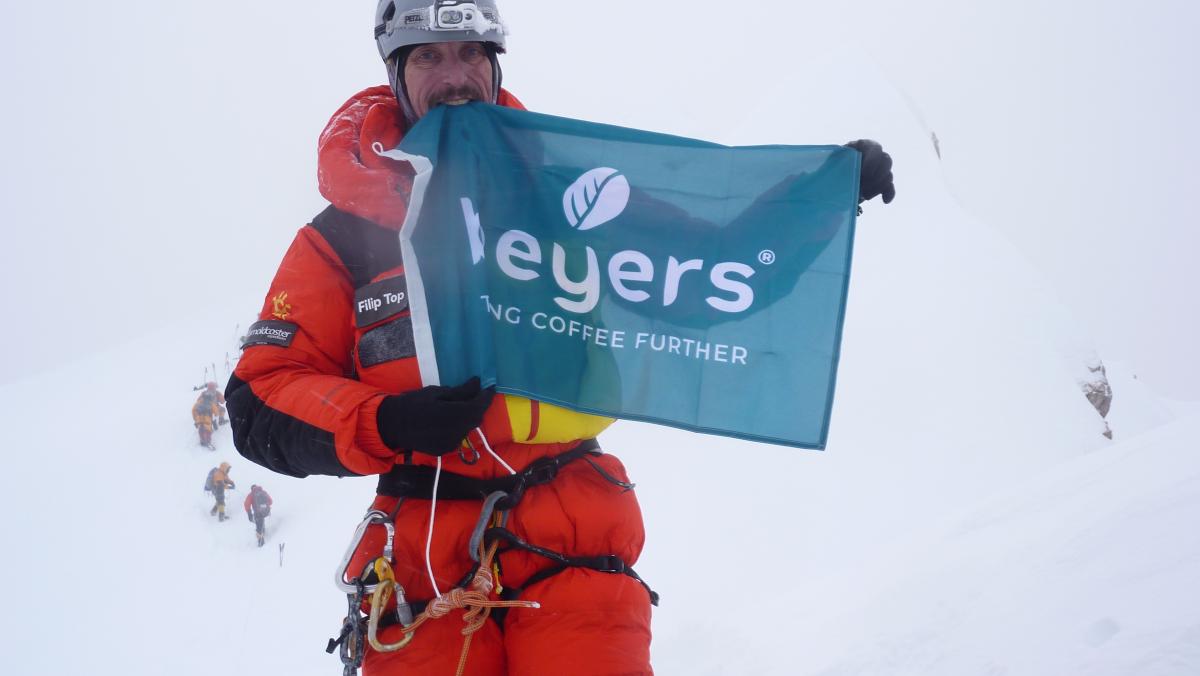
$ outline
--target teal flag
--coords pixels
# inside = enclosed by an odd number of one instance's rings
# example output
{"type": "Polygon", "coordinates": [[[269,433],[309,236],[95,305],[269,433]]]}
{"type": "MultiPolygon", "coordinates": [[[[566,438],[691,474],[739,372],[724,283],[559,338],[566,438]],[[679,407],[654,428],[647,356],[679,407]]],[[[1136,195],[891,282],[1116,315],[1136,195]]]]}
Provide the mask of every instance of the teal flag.
{"type": "Polygon", "coordinates": [[[425,384],[456,384],[476,375],[499,390],[585,412],[767,442],[820,449],[826,444],[843,326],[858,197],[859,153],[839,146],[726,147],[705,142],[479,104],[435,107],[407,135],[398,149],[375,151],[411,163],[417,173],[401,241],[418,358],[425,384]]]}

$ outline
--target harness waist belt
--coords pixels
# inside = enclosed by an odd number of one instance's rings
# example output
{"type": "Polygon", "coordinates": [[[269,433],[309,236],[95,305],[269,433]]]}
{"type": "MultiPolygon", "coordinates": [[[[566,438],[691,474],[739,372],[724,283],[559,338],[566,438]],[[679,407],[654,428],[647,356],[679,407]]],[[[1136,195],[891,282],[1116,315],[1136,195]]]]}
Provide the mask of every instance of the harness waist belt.
{"type": "MultiPolygon", "coordinates": [[[[482,500],[496,491],[503,491],[518,500],[526,488],[547,483],[553,480],[562,466],[588,455],[601,455],[600,447],[597,439],[587,439],[571,450],[558,455],[539,458],[517,474],[490,479],[480,479],[443,471],[438,482],[437,499],[442,500],[482,500]]],[[[377,495],[396,498],[431,499],[436,471],[434,467],[409,465],[396,465],[390,472],[380,475],[377,490],[377,495]]]]}

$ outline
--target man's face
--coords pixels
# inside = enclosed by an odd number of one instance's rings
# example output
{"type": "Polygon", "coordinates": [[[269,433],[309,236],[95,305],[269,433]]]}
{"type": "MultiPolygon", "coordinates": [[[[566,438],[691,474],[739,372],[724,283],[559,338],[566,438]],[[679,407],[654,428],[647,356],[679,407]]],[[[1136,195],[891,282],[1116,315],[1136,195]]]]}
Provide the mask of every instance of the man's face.
{"type": "Polygon", "coordinates": [[[492,66],[484,44],[477,42],[445,42],[417,46],[410,54],[404,67],[404,78],[410,102],[417,117],[421,117],[438,104],[459,105],[474,100],[490,102],[493,76],[492,66]]]}

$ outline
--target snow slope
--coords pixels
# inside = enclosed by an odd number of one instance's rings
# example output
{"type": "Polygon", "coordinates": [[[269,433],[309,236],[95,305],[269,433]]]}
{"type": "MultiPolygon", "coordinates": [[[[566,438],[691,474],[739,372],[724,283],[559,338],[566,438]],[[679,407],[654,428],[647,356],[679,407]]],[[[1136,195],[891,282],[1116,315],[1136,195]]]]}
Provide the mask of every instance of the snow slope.
{"type": "MultiPolygon", "coordinates": [[[[559,79],[541,78],[545,51],[514,52],[506,64],[517,92],[535,109],[736,143],[841,141],[862,136],[880,138],[896,159],[900,196],[892,206],[869,204],[860,226],[832,435],[825,454],[771,447],[629,423],[617,424],[601,441],[626,462],[637,485],[650,537],[638,570],[664,597],[654,619],[656,668],[660,674],[1055,676],[1070,674],[1181,676],[1197,673],[1196,480],[1196,412],[1156,400],[1128,367],[1114,364],[1113,443],[1100,437],[1101,423],[1078,389],[1063,351],[1088,341],[1031,267],[993,227],[974,218],[948,192],[925,127],[874,65],[817,44],[800,54],[792,80],[805,83],[802,101],[790,87],[743,85],[741,105],[682,116],[674,102],[706,82],[634,82],[619,100],[612,80],[564,97],[559,79]]],[[[214,11],[200,48],[172,53],[195,78],[174,100],[142,104],[200,111],[210,98],[230,107],[200,124],[182,177],[145,162],[133,178],[107,174],[86,196],[119,203],[122,209],[95,209],[91,219],[119,230],[110,266],[151,265],[152,291],[105,322],[101,303],[90,307],[86,327],[107,350],[66,353],[51,369],[15,381],[0,373],[0,412],[10,481],[0,535],[10,548],[1,561],[0,674],[333,675],[341,666],[321,649],[339,625],[345,602],[331,584],[334,566],[373,492],[372,479],[288,479],[241,461],[223,429],[215,453],[197,447],[188,412],[205,363],[222,364],[236,326],[250,319],[294,227],[319,208],[305,161],[323,115],[351,92],[335,75],[360,62],[377,78],[370,45],[299,69],[309,81],[277,87],[303,99],[305,135],[234,109],[276,76],[278,58],[250,64],[256,76],[238,79],[230,62],[210,61],[227,17],[214,11]],[[250,483],[262,483],[277,500],[266,549],[259,549],[238,505],[250,483]],[[233,463],[232,522],[216,524],[201,486],[206,472],[223,459],[233,463]],[[197,242],[160,235],[164,213],[181,232],[203,234],[197,242]],[[199,185],[224,197],[180,211],[199,185]],[[126,207],[129,182],[155,198],[126,207]],[[228,162],[230,144],[251,153],[246,164],[228,162]],[[221,255],[219,280],[197,275],[221,255]]],[[[237,29],[257,41],[278,19],[266,9],[250,8],[237,29]]],[[[71,156],[79,162],[122,150],[123,135],[71,156]]],[[[145,61],[131,42],[119,63],[131,68],[145,61]]],[[[152,131],[173,142],[163,109],[152,131]]],[[[122,117],[120,129],[132,135],[143,123],[122,117]]]]}
{"type": "Polygon", "coordinates": [[[824,634],[830,643],[816,642],[825,654],[834,654],[829,667],[811,672],[826,676],[869,674],[1062,674],[1172,676],[1200,673],[1200,540],[1194,536],[1200,509],[1200,465],[1195,458],[1200,416],[1192,415],[1115,446],[1063,463],[981,501],[907,561],[892,588],[853,614],[848,623],[824,634]]]}
{"type": "MultiPolygon", "coordinates": [[[[665,598],[655,615],[654,665],[663,674],[809,674],[820,676],[895,674],[1144,674],[1182,676],[1200,669],[1196,568],[1200,545],[1190,532],[1200,513],[1200,465],[1193,456],[1200,412],[1180,406],[1173,420],[1116,443],[1106,442],[1074,403],[1074,386],[1065,373],[1042,369],[1051,359],[1011,362],[1002,382],[1035,386],[1014,404],[1009,386],[957,392],[941,388],[972,381],[969,358],[938,362],[939,343],[911,355],[928,380],[901,397],[883,397],[872,385],[913,377],[884,341],[864,341],[846,357],[835,439],[828,453],[800,452],[622,422],[603,440],[629,464],[646,516],[650,541],[639,568],[665,598]],[[1055,406],[1054,414],[1019,416],[999,430],[975,428],[996,414],[1055,406]],[[938,426],[922,437],[910,420],[938,426]],[[1046,444],[1017,448],[1041,434],[1046,444]],[[922,412],[930,402],[939,404],[938,416],[922,412]]],[[[4,604],[0,672],[16,674],[330,674],[339,664],[320,649],[337,628],[344,602],[330,582],[333,568],[373,489],[371,479],[291,479],[271,474],[236,457],[225,427],[213,453],[195,444],[188,414],[202,365],[222,355],[231,332],[177,325],[35,378],[0,387],[10,461],[12,518],[5,519],[4,604]],[[239,505],[250,483],[262,483],[277,499],[267,548],[258,549],[239,505]],[[232,522],[216,524],[200,486],[208,469],[223,459],[233,463],[232,522]]],[[[1166,406],[1127,398],[1128,406],[1166,406]]]]}
{"type": "MultiPolygon", "coordinates": [[[[887,213],[871,205],[861,229],[833,431],[828,453],[801,452],[629,423],[618,424],[602,441],[628,463],[644,508],[650,538],[639,570],[664,596],[655,618],[654,664],[664,674],[821,674],[994,673],[1004,663],[1019,673],[1070,673],[1043,668],[1047,653],[1080,665],[1098,636],[1115,633],[1104,649],[1131,666],[1166,655],[1174,631],[1181,651],[1193,626],[1189,550],[1177,549],[1198,508],[1185,480],[1196,466],[1185,445],[1194,420],[1113,445],[1099,436],[1099,422],[1058,355],[1066,331],[1023,261],[990,230],[956,210],[913,140],[899,134],[893,148],[908,171],[909,197],[887,213]],[[1025,604],[1050,627],[1070,607],[1072,624],[1028,642],[1008,629],[1025,604]],[[1088,562],[1127,543],[1137,552],[1087,576],[1088,562]],[[1004,636],[1006,662],[988,661],[989,636],[1004,636]],[[1139,605],[1152,584],[1165,591],[1154,605],[1139,605]],[[1075,598],[1116,599],[1091,609],[1075,598]],[[1134,582],[1113,590],[1114,577],[1134,582]]],[[[181,322],[31,378],[0,386],[11,476],[20,478],[7,495],[18,515],[3,522],[4,540],[17,545],[5,562],[4,636],[14,644],[0,653],[0,671],[17,674],[210,674],[216,664],[224,674],[334,674],[338,663],[320,650],[338,627],[344,601],[330,583],[334,566],[372,494],[372,479],[292,479],[273,475],[236,457],[226,428],[217,436],[217,453],[196,446],[188,412],[205,363],[222,364],[236,325],[258,305],[261,290],[250,289],[224,323],[181,322]],[[262,483],[276,499],[268,547],[259,550],[238,505],[250,483],[262,483]],[[217,525],[200,486],[209,467],[230,460],[239,489],[229,496],[235,520],[217,525]],[[287,544],[279,566],[277,543],[287,544]]]]}
{"type": "Polygon", "coordinates": [[[3,637],[11,643],[0,654],[0,674],[117,674],[328,673],[320,648],[345,606],[326,587],[347,524],[359,517],[371,485],[320,477],[303,482],[262,471],[236,456],[227,427],[215,436],[216,453],[198,446],[189,413],[204,364],[223,354],[229,331],[203,335],[190,326],[176,326],[142,337],[122,347],[1,389],[10,475],[19,479],[7,497],[16,510],[2,525],[10,553],[4,561],[3,637]],[[265,549],[256,548],[253,528],[242,512],[241,502],[253,482],[267,487],[279,506],[268,526],[271,540],[265,549]],[[238,489],[226,495],[232,520],[219,524],[207,513],[214,502],[201,489],[209,468],[228,460],[238,489]],[[279,566],[277,544],[286,541],[283,567],[279,566]]]}

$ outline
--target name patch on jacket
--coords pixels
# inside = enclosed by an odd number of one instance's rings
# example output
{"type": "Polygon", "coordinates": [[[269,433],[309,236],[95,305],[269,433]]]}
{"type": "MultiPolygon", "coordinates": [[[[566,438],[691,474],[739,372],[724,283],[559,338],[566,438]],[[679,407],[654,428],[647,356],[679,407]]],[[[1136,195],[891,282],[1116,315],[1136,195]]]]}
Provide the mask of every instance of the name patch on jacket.
{"type": "Polygon", "coordinates": [[[275,320],[264,320],[256,322],[250,326],[243,340],[242,349],[252,346],[263,345],[270,345],[282,347],[290,347],[298,330],[298,325],[293,323],[275,320]]]}
{"type": "Polygon", "coordinates": [[[368,326],[408,309],[409,305],[406,285],[404,276],[397,276],[364,286],[356,291],[355,300],[356,324],[359,329],[368,326]]]}
{"type": "Polygon", "coordinates": [[[411,317],[402,317],[366,332],[359,340],[358,346],[359,360],[364,368],[373,366],[386,362],[416,356],[411,317]]]}

